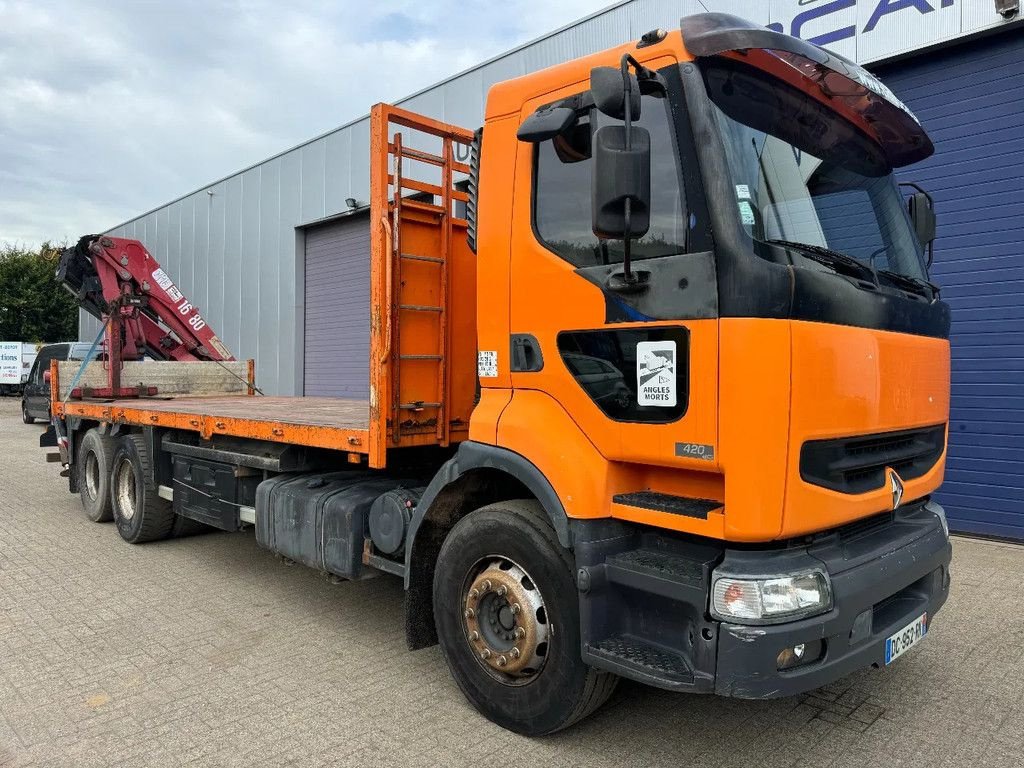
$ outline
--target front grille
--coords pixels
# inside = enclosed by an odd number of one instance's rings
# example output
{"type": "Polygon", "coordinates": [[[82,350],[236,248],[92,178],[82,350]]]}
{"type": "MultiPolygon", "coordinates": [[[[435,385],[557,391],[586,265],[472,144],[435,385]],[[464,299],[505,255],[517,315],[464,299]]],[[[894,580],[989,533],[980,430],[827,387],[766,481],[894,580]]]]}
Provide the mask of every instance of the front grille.
{"type": "Polygon", "coordinates": [[[886,481],[885,470],[889,466],[904,480],[913,479],[924,474],[934,466],[943,452],[945,439],[945,424],[918,429],[835,439],[808,441],[801,447],[800,470],[802,479],[811,484],[850,494],[864,493],[883,487],[886,481]]]}

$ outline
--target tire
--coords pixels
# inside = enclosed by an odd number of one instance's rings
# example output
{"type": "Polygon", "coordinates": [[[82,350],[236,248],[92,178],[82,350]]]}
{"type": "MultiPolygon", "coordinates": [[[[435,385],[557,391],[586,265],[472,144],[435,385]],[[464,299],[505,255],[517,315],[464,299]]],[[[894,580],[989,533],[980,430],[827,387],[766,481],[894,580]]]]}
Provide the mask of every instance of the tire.
{"type": "Polygon", "coordinates": [[[110,485],[114,518],[119,533],[125,541],[135,544],[164,539],[171,533],[175,517],[170,502],[158,496],[156,485],[152,481],[151,464],[143,436],[132,434],[119,439],[112,461],[110,485]]]}
{"type": "Polygon", "coordinates": [[[26,403],[22,400],[21,409],[22,413],[23,423],[28,424],[32,424],[35,422],[35,418],[31,416],[28,412],[26,403]]]}
{"type": "Polygon", "coordinates": [[[114,520],[111,499],[111,473],[116,445],[113,439],[100,433],[98,429],[94,428],[86,432],[79,446],[75,462],[76,477],[82,506],[87,518],[94,522],[108,522],[114,520]]]}
{"type": "Polygon", "coordinates": [[[433,587],[434,614],[441,650],[449,669],[466,698],[481,714],[504,728],[528,736],[540,736],[564,729],[592,713],[610,697],[619,678],[584,664],[580,652],[579,608],[572,555],[560,545],[540,505],[532,500],[516,500],[487,505],[458,521],[443,543],[436,566],[433,587]],[[527,667],[509,675],[506,670],[531,658],[527,667]],[[507,651],[510,636],[515,646],[507,651]]]}

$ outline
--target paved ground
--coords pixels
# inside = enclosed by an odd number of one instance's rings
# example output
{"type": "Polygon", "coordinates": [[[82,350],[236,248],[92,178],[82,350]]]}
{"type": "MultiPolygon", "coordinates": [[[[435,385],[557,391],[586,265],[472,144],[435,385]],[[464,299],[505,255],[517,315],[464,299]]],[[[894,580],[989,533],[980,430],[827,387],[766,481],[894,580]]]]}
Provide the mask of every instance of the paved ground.
{"type": "Polygon", "coordinates": [[[112,525],[89,524],[36,443],[40,428],[21,425],[14,399],[0,399],[0,765],[103,766],[205,764],[564,766],[670,765],[675,766],[1004,766],[1020,768],[1024,757],[1024,547],[960,539],[955,545],[953,596],[924,644],[886,671],[866,671],[828,690],[797,699],[757,703],[674,695],[626,683],[597,715],[566,733],[534,741],[509,734],[477,716],[450,680],[437,648],[410,653],[404,649],[400,586],[389,578],[337,585],[300,566],[292,567],[257,547],[251,534],[222,534],[134,547],[121,542],[112,525]]]}

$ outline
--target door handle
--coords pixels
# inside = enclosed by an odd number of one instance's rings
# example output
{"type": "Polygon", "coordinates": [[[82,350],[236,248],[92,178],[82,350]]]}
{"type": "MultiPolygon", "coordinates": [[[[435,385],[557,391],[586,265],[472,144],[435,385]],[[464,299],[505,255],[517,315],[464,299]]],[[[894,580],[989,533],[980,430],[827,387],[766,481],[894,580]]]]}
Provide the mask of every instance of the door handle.
{"type": "Polygon", "coordinates": [[[513,334],[511,338],[511,372],[536,372],[542,370],[544,364],[540,344],[532,334],[513,334]]]}

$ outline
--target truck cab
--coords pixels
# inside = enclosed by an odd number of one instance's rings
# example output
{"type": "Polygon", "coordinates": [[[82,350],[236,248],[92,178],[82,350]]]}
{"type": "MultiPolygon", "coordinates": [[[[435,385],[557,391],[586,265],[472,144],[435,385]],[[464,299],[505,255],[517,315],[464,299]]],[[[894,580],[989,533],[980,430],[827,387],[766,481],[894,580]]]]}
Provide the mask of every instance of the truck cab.
{"type": "Polygon", "coordinates": [[[586,663],[663,687],[749,697],[792,695],[864,666],[891,662],[892,635],[910,624],[919,637],[947,596],[950,549],[943,511],[929,496],[941,483],[945,462],[949,391],[949,310],[926,272],[935,216],[925,192],[905,199],[892,171],[931,155],[933,145],[914,115],[873,75],[828,51],[723,14],[684,18],[678,31],[649,33],[641,41],[495,86],[479,141],[477,221],[479,349],[498,365],[481,368],[481,401],[472,418],[470,439],[524,456],[550,484],[568,518],[581,604],[581,647],[586,663]],[[612,399],[580,372],[579,359],[602,361],[630,393],[612,399]]]}

